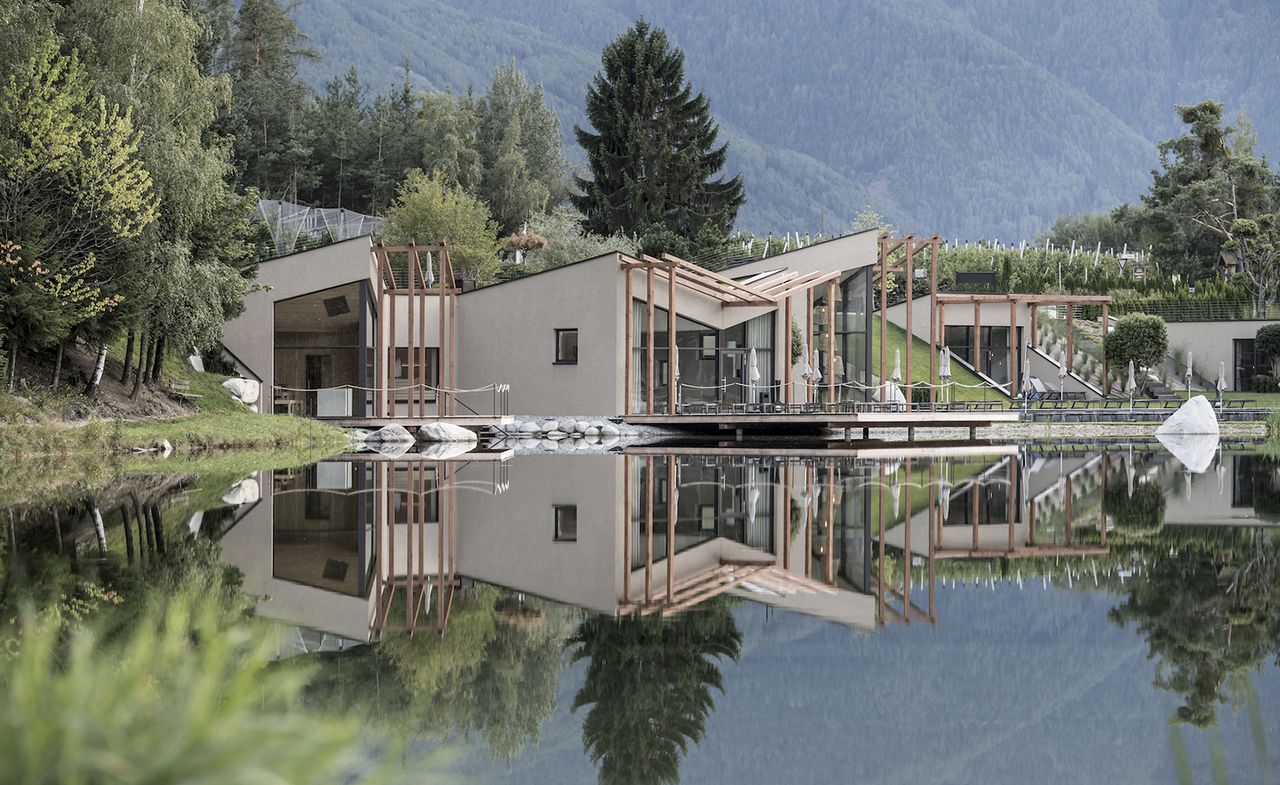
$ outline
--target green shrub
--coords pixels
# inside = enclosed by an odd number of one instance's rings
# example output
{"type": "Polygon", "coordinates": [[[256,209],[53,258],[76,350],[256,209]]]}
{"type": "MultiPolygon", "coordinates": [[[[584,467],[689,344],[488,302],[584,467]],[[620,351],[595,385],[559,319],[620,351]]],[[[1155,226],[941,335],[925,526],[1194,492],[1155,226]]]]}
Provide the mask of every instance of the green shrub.
{"type": "Polygon", "coordinates": [[[1161,488],[1153,483],[1138,483],[1135,487],[1132,497],[1128,493],[1127,483],[1122,478],[1109,486],[1104,499],[1104,510],[1113,520],[1116,528],[1130,535],[1152,533],[1162,528],[1166,506],[1166,500],[1161,488]]]}
{"type": "Polygon", "coordinates": [[[1145,314],[1129,314],[1119,319],[1114,330],[1109,333],[1104,342],[1104,351],[1112,369],[1123,369],[1131,361],[1139,368],[1146,369],[1162,364],[1168,350],[1167,329],[1164,320],[1159,317],[1145,314]]]}
{"type": "Polygon", "coordinates": [[[1270,363],[1275,375],[1280,375],[1280,323],[1271,323],[1258,329],[1255,335],[1255,350],[1270,363]]]}
{"type": "Polygon", "coordinates": [[[1258,393],[1271,393],[1280,392],[1280,379],[1273,375],[1267,374],[1256,374],[1253,378],[1253,392],[1258,393]]]}

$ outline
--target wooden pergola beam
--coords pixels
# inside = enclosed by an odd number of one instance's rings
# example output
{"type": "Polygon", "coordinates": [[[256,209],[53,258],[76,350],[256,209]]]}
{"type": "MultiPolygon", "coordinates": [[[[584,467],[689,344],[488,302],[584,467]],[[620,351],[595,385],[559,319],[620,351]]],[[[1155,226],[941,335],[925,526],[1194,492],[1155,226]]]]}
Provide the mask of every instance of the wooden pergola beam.
{"type": "Polygon", "coordinates": [[[937,296],[938,302],[957,303],[972,303],[976,302],[999,303],[1012,301],[1025,304],[1056,305],[1110,304],[1114,299],[1107,295],[1064,295],[1042,294],[993,294],[938,292],[937,296]]]}

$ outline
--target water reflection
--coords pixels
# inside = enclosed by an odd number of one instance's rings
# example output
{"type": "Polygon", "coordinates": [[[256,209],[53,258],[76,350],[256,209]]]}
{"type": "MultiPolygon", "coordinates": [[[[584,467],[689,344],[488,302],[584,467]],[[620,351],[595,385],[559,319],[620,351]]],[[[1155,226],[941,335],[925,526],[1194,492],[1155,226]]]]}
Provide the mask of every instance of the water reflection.
{"type": "Polygon", "coordinates": [[[1172,719],[1200,727],[1214,723],[1219,702],[1242,707],[1257,702],[1251,675],[1280,648],[1280,580],[1276,560],[1277,462],[1265,456],[1232,450],[1215,452],[1200,473],[1153,442],[1106,450],[1065,445],[822,448],[646,447],[608,455],[528,455],[481,451],[457,458],[358,456],[203,486],[191,478],[153,479],[41,511],[20,511],[8,526],[10,576],[98,572],[145,577],[193,550],[237,567],[260,615],[292,625],[282,655],[306,653],[320,666],[309,695],[315,705],[412,730],[425,739],[482,738],[494,760],[510,765],[536,744],[558,705],[581,723],[581,745],[602,782],[677,782],[683,760],[703,741],[745,648],[744,609],[758,607],[892,638],[913,626],[969,625],[965,609],[939,600],[957,585],[1012,592],[1090,592],[1107,598],[1111,623],[1138,631],[1157,667],[1156,686],[1178,698],[1172,719]]]}

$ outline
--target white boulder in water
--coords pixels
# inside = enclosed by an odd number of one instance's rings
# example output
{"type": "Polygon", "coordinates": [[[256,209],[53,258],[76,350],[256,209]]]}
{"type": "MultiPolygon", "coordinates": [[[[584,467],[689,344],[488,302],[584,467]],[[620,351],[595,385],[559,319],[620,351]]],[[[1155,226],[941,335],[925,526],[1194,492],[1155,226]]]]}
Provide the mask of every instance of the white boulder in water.
{"type": "Polygon", "coordinates": [[[449,442],[474,443],[478,441],[477,433],[468,429],[451,423],[440,422],[424,423],[418,431],[418,439],[421,441],[442,443],[449,442]]]}
{"type": "Polygon", "coordinates": [[[1203,473],[1210,467],[1217,452],[1220,438],[1215,434],[1193,434],[1189,433],[1173,434],[1165,434],[1157,433],[1157,439],[1189,472],[1197,474],[1203,473]]]}
{"type": "Polygon", "coordinates": [[[416,439],[410,432],[401,425],[393,423],[385,426],[369,434],[365,437],[365,441],[372,443],[413,443],[416,439]]]}
{"type": "Polygon", "coordinates": [[[247,405],[256,403],[260,395],[260,383],[255,380],[242,378],[231,378],[223,381],[222,386],[230,392],[232,397],[247,405]]]}
{"type": "Polygon", "coordinates": [[[223,502],[229,505],[238,506],[243,504],[257,502],[260,498],[260,488],[256,479],[249,477],[233,485],[229,491],[221,497],[223,502]]]}
{"type": "Polygon", "coordinates": [[[419,454],[428,459],[440,461],[452,459],[468,453],[476,447],[476,442],[440,442],[425,444],[419,448],[419,454]]]}
{"type": "Polygon", "coordinates": [[[1193,434],[1218,436],[1220,432],[1217,416],[1212,405],[1204,395],[1198,395],[1188,400],[1156,429],[1156,435],[1193,434]]]}

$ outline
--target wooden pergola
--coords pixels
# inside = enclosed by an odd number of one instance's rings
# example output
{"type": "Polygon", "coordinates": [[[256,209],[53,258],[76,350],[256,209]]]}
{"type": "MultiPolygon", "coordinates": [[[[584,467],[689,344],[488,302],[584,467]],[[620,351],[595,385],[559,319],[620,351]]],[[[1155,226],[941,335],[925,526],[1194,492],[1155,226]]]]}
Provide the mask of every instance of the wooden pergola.
{"type": "Polygon", "coordinates": [[[394,374],[397,350],[405,348],[408,389],[407,409],[403,416],[425,418],[433,398],[428,389],[429,370],[427,358],[427,303],[431,297],[439,298],[438,322],[435,328],[438,351],[438,377],[434,389],[435,418],[456,414],[457,403],[451,392],[457,385],[456,339],[457,327],[457,287],[447,241],[434,245],[419,245],[411,240],[407,245],[388,246],[379,240],[372,248],[375,266],[378,321],[375,336],[376,375],[381,383],[375,385],[374,415],[379,418],[402,416],[397,400],[394,374]],[[405,345],[400,347],[396,317],[397,303],[403,297],[407,310],[407,329],[405,345]],[[433,254],[438,274],[432,267],[433,254]]]}
{"type": "MultiPolygon", "coordinates": [[[[945,305],[950,304],[972,304],[974,312],[972,344],[975,363],[981,348],[981,311],[984,303],[997,306],[1007,303],[1009,307],[1009,366],[1010,370],[1009,393],[1011,398],[1018,394],[1020,370],[1016,361],[1017,343],[1015,336],[1019,325],[1017,308],[1020,304],[1030,309],[1030,345],[1034,345],[1039,306],[1063,306],[1066,310],[1066,355],[1065,362],[1068,373],[1074,372],[1073,352],[1074,312],[1077,305],[1100,305],[1102,309],[1102,337],[1104,342],[1108,332],[1110,304],[1113,298],[1106,295],[1076,295],[936,293],[934,297],[939,336],[945,327],[945,305]]],[[[1109,367],[1104,353],[1103,363],[1104,397],[1109,394],[1109,367]]],[[[934,344],[933,349],[936,354],[940,347],[934,344]]]]}
{"type": "MultiPolygon", "coordinates": [[[[876,278],[880,285],[880,389],[884,390],[887,380],[888,283],[890,274],[903,273],[906,282],[905,313],[904,321],[908,335],[905,350],[905,409],[911,412],[913,385],[911,369],[914,333],[912,288],[917,268],[916,255],[927,255],[930,296],[929,341],[930,348],[929,399],[931,405],[937,402],[938,370],[938,353],[945,342],[945,308],[947,304],[972,304],[974,309],[973,332],[973,357],[976,364],[981,348],[981,310],[984,303],[991,305],[1008,304],[1010,317],[1009,362],[1010,373],[1009,396],[1015,397],[1019,388],[1016,332],[1018,325],[1017,307],[1023,305],[1030,306],[1032,341],[1035,333],[1037,308],[1046,305],[1064,306],[1067,310],[1067,372],[1073,372],[1073,349],[1074,305],[1102,305],[1102,335],[1105,340],[1108,328],[1108,308],[1113,298],[1103,295],[1080,295],[943,293],[938,291],[938,256],[942,241],[938,235],[919,239],[912,235],[894,237],[885,232],[878,239],[878,269],[876,278]]],[[[1103,358],[1104,397],[1109,391],[1108,366],[1103,358]]]]}
{"type": "MultiPolygon", "coordinates": [[[[667,291],[668,374],[666,378],[667,414],[676,414],[678,365],[676,343],[678,311],[677,290],[682,289],[719,302],[722,308],[754,307],[775,309],[782,304],[785,314],[785,334],[789,336],[792,319],[791,297],[802,291],[806,294],[806,334],[812,336],[814,290],[824,286],[828,305],[834,310],[836,288],[841,272],[803,274],[783,269],[756,276],[749,283],[741,282],[665,252],[660,259],[645,254],[638,258],[622,254],[621,268],[625,271],[625,354],[624,387],[626,399],[626,413],[630,414],[631,384],[634,372],[632,304],[635,298],[632,271],[644,271],[646,278],[647,330],[645,414],[655,414],[655,292],[664,280],[667,291]]],[[[828,357],[834,356],[834,315],[828,332],[828,357]]],[[[783,388],[784,403],[793,403],[789,374],[784,374],[787,378],[783,388]]],[[[827,373],[828,395],[834,399],[834,374],[827,373]]],[[[813,386],[806,385],[806,403],[814,396],[813,386]]]]}

